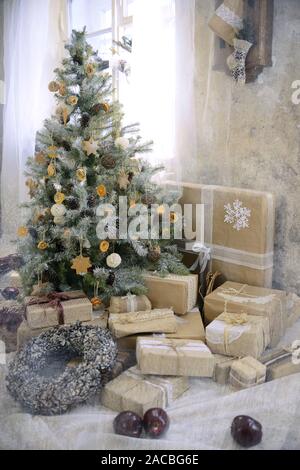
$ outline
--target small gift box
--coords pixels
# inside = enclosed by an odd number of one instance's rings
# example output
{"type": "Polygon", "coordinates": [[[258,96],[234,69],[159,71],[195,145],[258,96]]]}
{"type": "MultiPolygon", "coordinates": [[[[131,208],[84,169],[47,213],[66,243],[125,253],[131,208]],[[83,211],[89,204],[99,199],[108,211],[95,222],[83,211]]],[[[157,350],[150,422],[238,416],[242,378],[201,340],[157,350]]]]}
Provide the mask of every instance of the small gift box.
{"type": "Polygon", "coordinates": [[[249,356],[233,362],[230,373],[230,384],[236,388],[242,389],[243,388],[247,388],[264,383],[266,379],[266,366],[252,357],[249,356]]]}
{"type": "Polygon", "coordinates": [[[269,323],[268,318],[249,315],[245,313],[239,314],[226,312],[218,316],[206,329],[206,342],[212,352],[224,355],[237,357],[248,356],[252,356],[256,358],[260,357],[270,342],[269,323]]]}
{"type": "Polygon", "coordinates": [[[108,312],[106,311],[96,312],[98,311],[93,311],[92,314],[92,319],[88,321],[84,322],[84,324],[95,326],[98,326],[102,328],[107,328],[108,326],[108,312]]]}
{"type": "Polygon", "coordinates": [[[136,413],[141,416],[149,409],[155,407],[165,408],[186,391],[189,387],[188,379],[185,377],[172,377],[144,376],[138,368],[133,367],[123,373],[112,381],[105,385],[102,391],[101,398],[102,404],[108,408],[119,412],[129,410],[136,413]]]}
{"type": "Polygon", "coordinates": [[[74,323],[77,321],[88,321],[92,320],[92,304],[82,291],[69,291],[67,292],[52,292],[45,296],[39,297],[28,297],[25,299],[26,311],[26,318],[30,328],[42,328],[54,326],[60,324],[69,324],[74,323]]]}
{"type": "Polygon", "coordinates": [[[235,358],[217,354],[214,354],[215,361],[215,365],[213,377],[212,377],[214,381],[218,383],[223,385],[228,383],[229,381],[229,376],[231,368],[232,365],[235,360],[235,358]]]}
{"type": "Polygon", "coordinates": [[[201,316],[199,310],[194,312],[189,312],[182,316],[176,316],[177,328],[176,333],[169,333],[165,335],[167,338],[182,339],[200,340],[205,341],[205,332],[201,316]]]}
{"type": "Polygon", "coordinates": [[[267,370],[266,376],[266,380],[269,381],[277,379],[300,372],[300,362],[299,358],[300,356],[298,352],[289,347],[287,348],[283,348],[269,353],[265,353],[261,359],[262,363],[266,366],[267,370]]]}
{"type": "Polygon", "coordinates": [[[137,341],[137,347],[136,351],[138,364],[142,372],[147,374],[204,377],[212,377],[214,369],[214,357],[206,345],[201,341],[170,339],[155,337],[140,337],[137,341]]]}
{"type": "Polygon", "coordinates": [[[287,321],[287,298],[286,293],[282,291],[251,286],[247,285],[228,281],[213,291],[212,293],[205,297],[204,309],[206,322],[210,323],[224,311],[224,304],[226,301],[228,310],[233,313],[239,313],[246,310],[249,315],[256,316],[263,316],[268,318],[270,325],[271,347],[275,347],[285,332],[287,321]]]}
{"type": "Polygon", "coordinates": [[[150,300],[144,295],[137,296],[137,295],[128,294],[122,297],[114,296],[111,297],[110,302],[109,312],[114,314],[119,313],[124,313],[151,310],[152,306],[150,300]]]}
{"type": "MultiPolygon", "coordinates": [[[[205,340],[205,332],[201,316],[199,311],[192,311],[194,312],[189,312],[185,315],[181,316],[174,316],[177,324],[177,329],[176,333],[161,333],[161,337],[180,339],[205,340]]],[[[136,349],[136,342],[139,335],[138,334],[117,339],[118,348],[125,350],[136,349]]]]}
{"type": "Polygon", "coordinates": [[[171,309],[155,309],[146,311],[120,314],[110,314],[109,319],[109,327],[116,338],[120,338],[126,336],[139,333],[156,332],[172,333],[177,331],[177,325],[174,313],[171,309]]]}
{"type": "Polygon", "coordinates": [[[117,377],[125,371],[130,368],[136,365],[136,355],[134,351],[119,351],[117,355],[116,361],[115,365],[112,370],[103,374],[102,375],[102,384],[104,385],[117,377]]]}
{"type": "Polygon", "coordinates": [[[176,275],[171,274],[163,278],[151,273],[147,273],[144,277],[146,286],[148,290],[147,295],[151,302],[153,308],[171,308],[177,315],[183,315],[194,308],[197,302],[198,292],[198,276],[193,274],[184,276],[176,275]]]}

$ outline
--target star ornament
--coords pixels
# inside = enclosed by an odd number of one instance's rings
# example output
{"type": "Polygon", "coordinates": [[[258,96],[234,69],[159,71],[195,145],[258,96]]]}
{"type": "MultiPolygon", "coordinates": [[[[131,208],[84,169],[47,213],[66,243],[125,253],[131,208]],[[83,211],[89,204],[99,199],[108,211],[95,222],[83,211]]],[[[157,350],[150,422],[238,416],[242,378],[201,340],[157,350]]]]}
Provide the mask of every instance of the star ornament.
{"type": "Polygon", "coordinates": [[[98,142],[97,142],[92,139],[87,140],[89,141],[84,141],[82,142],[82,146],[83,150],[87,153],[88,156],[93,155],[91,154],[95,155],[97,154],[98,146],[98,142]]]}
{"type": "Polygon", "coordinates": [[[128,178],[128,176],[124,170],[123,169],[119,175],[118,180],[119,189],[120,188],[122,190],[126,190],[130,182],[128,178]]]}
{"type": "Polygon", "coordinates": [[[89,257],[85,257],[81,255],[80,255],[75,258],[72,261],[71,269],[72,269],[76,270],[76,274],[78,275],[82,275],[86,274],[89,268],[93,266],[92,265],[89,257]]]}

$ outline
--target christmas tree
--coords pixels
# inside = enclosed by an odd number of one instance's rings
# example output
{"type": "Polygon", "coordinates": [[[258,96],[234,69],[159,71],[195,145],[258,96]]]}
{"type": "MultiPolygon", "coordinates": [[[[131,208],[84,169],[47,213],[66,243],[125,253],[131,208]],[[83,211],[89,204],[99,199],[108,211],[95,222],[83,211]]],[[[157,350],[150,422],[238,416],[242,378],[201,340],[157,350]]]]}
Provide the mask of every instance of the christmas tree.
{"type": "MultiPolygon", "coordinates": [[[[120,237],[119,197],[127,197],[126,208],[132,211],[140,203],[145,204],[150,217],[161,219],[166,211],[162,203],[172,204],[178,200],[178,194],[154,183],[151,179],[162,167],[152,167],[146,159],[152,142],[143,143],[136,125],[122,127],[122,107],[113,100],[112,78],[108,71],[109,63],[101,59],[86,41],[85,30],[81,32],[72,31],[71,43],[65,46],[69,56],[62,61],[62,67],[55,70],[55,79],[49,83],[49,89],[55,96],[57,103],[55,115],[45,120],[43,129],[37,133],[35,156],[28,159],[26,176],[31,200],[22,206],[26,208],[26,223],[18,229],[20,251],[25,263],[21,270],[25,293],[32,293],[33,286],[43,290],[64,290],[82,288],[88,293],[98,295],[105,301],[112,295],[139,294],[146,292],[142,275],[145,270],[154,270],[163,275],[169,273],[187,274],[174,243],[174,226],[178,218],[175,212],[169,212],[171,238],[163,240],[161,223],[155,238],[134,236],[125,238],[120,237]],[[99,239],[99,204],[107,204],[105,235],[99,239]]],[[[128,223],[137,217],[129,214],[128,223]]]]}

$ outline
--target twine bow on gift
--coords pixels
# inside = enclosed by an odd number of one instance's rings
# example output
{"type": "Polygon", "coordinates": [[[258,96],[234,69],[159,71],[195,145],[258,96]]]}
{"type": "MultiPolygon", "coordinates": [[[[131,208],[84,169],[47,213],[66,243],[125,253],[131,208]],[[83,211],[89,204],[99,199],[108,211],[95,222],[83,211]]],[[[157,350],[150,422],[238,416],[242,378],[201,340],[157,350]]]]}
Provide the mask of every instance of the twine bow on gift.
{"type": "Polygon", "coordinates": [[[226,325],[225,324],[224,331],[224,345],[225,353],[228,354],[229,344],[229,337],[230,327],[233,326],[243,326],[248,323],[249,319],[247,313],[244,312],[238,313],[227,312],[227,306],[228,302],[226,300],[225,302],[224,311],[222,321],[224,321],[226,325]]]}
{"type": "Polygon", "coordinates": [[[223,320],[226,324],[235,325],[243,325],[247,323],[248,321],[248,314],[243,312],[244,313],[239,313],[241,314],[227,312],[223,318],[223,320]]]}

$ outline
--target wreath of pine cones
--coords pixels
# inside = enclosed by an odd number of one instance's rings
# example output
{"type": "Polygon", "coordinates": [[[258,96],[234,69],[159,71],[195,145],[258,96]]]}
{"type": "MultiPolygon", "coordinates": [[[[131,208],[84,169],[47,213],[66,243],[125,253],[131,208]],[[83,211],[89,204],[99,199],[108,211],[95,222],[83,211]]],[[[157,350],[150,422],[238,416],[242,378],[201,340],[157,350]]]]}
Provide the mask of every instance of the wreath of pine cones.
{"type": "Polygon", "coordinates": [[[9,365],[9,371],[6,379],[9,392],[26,410],[33,414],[48,415],[64,414],[70,408],[85,402],[99,391],[103,383],[102,377],[114,367],[117,354],[117,348],[109,330],[98,327],[77,323],[73,325],[56,327],[50,329],[29,341],[21,351],[17,353],[15,357],[9,365]],[[64,367],[60,373],[49,376],[45,374],[53,364],[57,358],[63,356],[67,360],[80,356],[83,360],[75,367],[64,367]]]}

